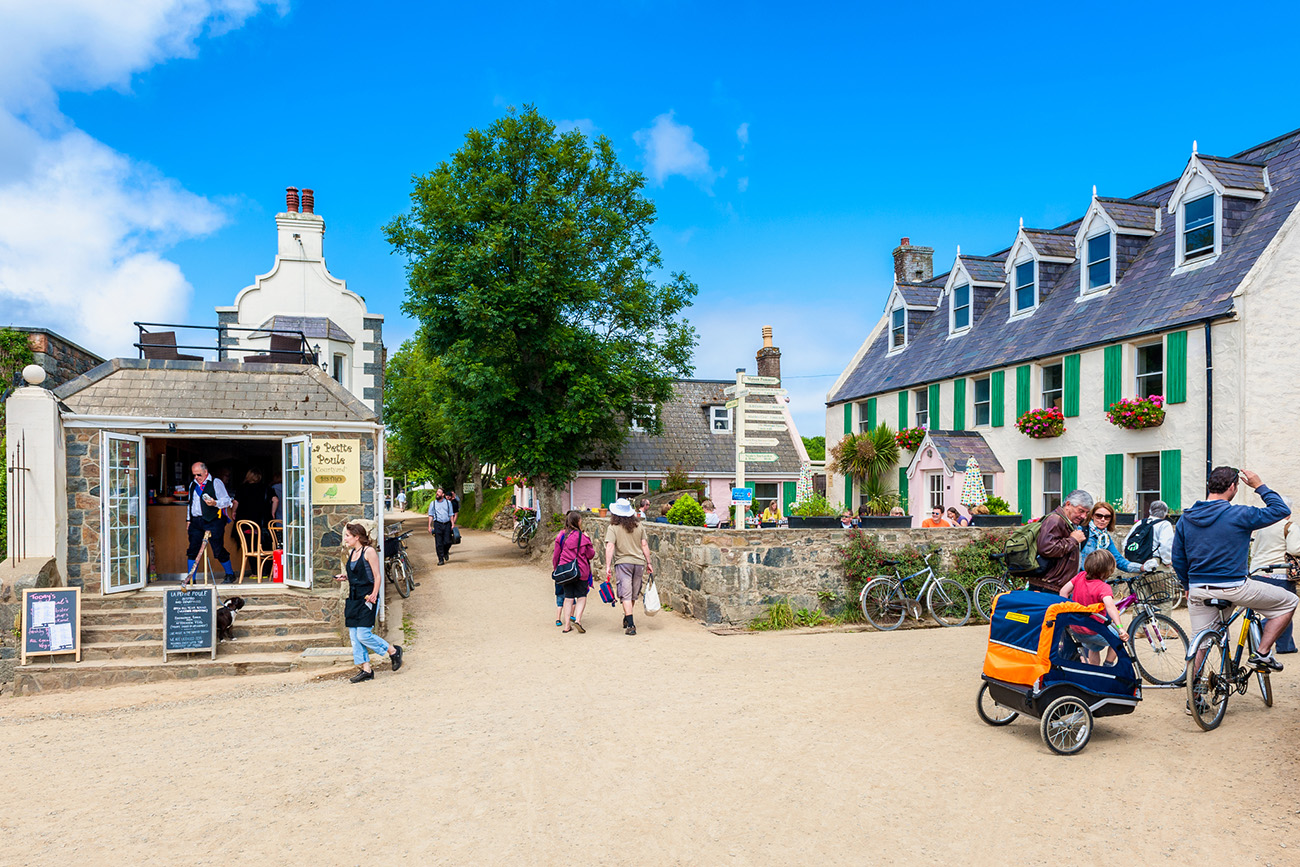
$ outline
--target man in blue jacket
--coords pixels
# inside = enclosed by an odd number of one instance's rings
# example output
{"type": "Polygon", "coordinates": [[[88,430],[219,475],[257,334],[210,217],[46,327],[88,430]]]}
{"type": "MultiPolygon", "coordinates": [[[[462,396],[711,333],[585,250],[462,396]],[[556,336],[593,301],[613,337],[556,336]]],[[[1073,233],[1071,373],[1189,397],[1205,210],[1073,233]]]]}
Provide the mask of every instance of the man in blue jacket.
{"type": "Polygon", "coordinates": [[[1273,642],[1290,622],[1297,605],[1297,596],[1287,590],[1248,578],[1248,552],[1252,532],[1288,517],[1291,511],[1281,497],[1264,485],[1254,472],[1219,466],[1210,473],[1207,483],[1207,498],[1186,509],[1175,530],[1172,552],[1172,565],[1184,587],[1189,589],[1189,610],[1193,635],[1216,622],[1220,611],[1204,604],[1204,600],[1218,598],[1249,607],[1267,618],[1257,653],[1251,655],[1249,663],[1258,668],[1281,671],[1284,667],[1272,657],[1273,642]],[[1239,480],[1256,490],[1266,504],[1264,508],[1230,504],[1238,491],[1239,480]]]}

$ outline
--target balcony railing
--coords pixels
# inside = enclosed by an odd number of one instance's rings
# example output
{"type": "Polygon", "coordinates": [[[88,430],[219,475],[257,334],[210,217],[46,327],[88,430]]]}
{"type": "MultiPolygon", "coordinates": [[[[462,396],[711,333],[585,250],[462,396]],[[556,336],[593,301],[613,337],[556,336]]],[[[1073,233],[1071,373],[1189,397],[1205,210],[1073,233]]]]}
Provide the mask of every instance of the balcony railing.
{"type": "Polygon", "coordinates": [[[139,340],[134,344],[143,359],[200,361],[209,360],[233,360],[248,364],[274,363],[319,365],[319,347],[311,346],[303,331],[224,325],[210,326],[168,323],[136,322],[139,340]],[[178,342],[177,332],[200,332],[186,339],[200,341],[208,333],[212,334],[212,342],[178,342]],[[182,353],[181,350],[193,350],[203,354],[182,353]]]}

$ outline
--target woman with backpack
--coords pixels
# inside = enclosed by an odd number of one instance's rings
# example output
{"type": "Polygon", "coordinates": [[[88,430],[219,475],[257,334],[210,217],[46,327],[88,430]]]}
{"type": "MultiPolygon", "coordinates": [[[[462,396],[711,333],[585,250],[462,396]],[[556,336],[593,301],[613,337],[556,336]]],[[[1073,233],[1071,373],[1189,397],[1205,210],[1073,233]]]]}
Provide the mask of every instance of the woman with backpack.
{"type": "Polygon", "coordinates": [[[563,602],[557,623],[563,624],[562,632],[568,633],[575,630],[579,633],[586,633],[581,621],[591,583],[591,561],[595,553],[593,541],[581,529],[581,511],[571,510],[566,514],[564,529],[555,539],[553,550],[553,573],[563,565],[576,562],[577,577],[571,580],[556,583],[557,600],[562,598],[563,602]]]}
{"type": "Polygon", "coordinates": [[[1115,510],[1108,502],[1098,501],[1090,510],[1086,527],[1087,537],[1081,547],[1080,560],[1080,570],[1089,553],[1099,550],[1107,551],[1114,557],[1117,568],[1122,571],[1136,573],[1141,571],[1142,563],[1128,561],[1119,550],[1112,535],[1114,531],[1115,510]]]}

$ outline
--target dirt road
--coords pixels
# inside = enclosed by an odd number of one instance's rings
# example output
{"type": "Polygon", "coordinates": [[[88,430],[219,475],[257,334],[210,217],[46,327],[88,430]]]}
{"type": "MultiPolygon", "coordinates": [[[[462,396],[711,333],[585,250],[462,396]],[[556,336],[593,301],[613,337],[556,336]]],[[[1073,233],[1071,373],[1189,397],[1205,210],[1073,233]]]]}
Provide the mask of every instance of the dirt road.
{"type": "Polygon", "coordinates": [[[406,609],[418,631],[403,670],[361,685],[284,676],[154,685],[0,700],[5,785],[0,793],[0,861],[9,864],[524,864],[945,864],[1183,862],[1193,859],[1300,864],[1300,797],[1295,786],[1300,704],[1300,659],[1284,656],[1290,670],[1274,678],[1277,706],[1266,711],[1255,692],[1233,700],[1221,730],[1203,735],[1183,713],[1183,693],[1149,691],[1137,714],[1101,720],[1086,752],[1068,760],[1047,752],[1032,721],[990,729],[973,712],[986,631],[978,627],[879,634],[759,634],[720,638],[671,613],[638,618],[639,636],[624,636],[616,613],[593,594],[587,634],[559,635],[546,568],[524,565],[516,548],[492,533],[467,533],[449,565],[437,568],[428,536],[413,537],[421,582],[406,609]]]}

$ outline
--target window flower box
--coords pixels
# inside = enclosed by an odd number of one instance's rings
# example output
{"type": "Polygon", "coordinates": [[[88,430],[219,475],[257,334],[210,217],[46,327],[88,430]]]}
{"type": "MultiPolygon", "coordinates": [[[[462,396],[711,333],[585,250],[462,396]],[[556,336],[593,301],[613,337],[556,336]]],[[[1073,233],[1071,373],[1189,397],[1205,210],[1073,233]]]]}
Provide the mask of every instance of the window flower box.
{"type": "Polygon", "coordinates": [[[1144,398],[1122,399],[1113,404],[1107,412],[1108,420],[1117,427],[1135,430],[1159,426],[1165,421],[1164,399],[1159,394],[1144,398]]]}
{"type": "Polygon", "coordinates": [[[915,452],[924,439],[926,433],[926,429],[922,427],[912,427],[903,429],[897,432],[894,437],[900,448],[915,452]]]}
{"type": "Polygon", "coordinates": [[[1024,434],[1032,438],[1051,438],[1061,436],[1065,431],[1064,417],[1060,408],[1054,408],[1030,410],[1020,416],[1016,422],[1017,429],[1024,434]]]}

